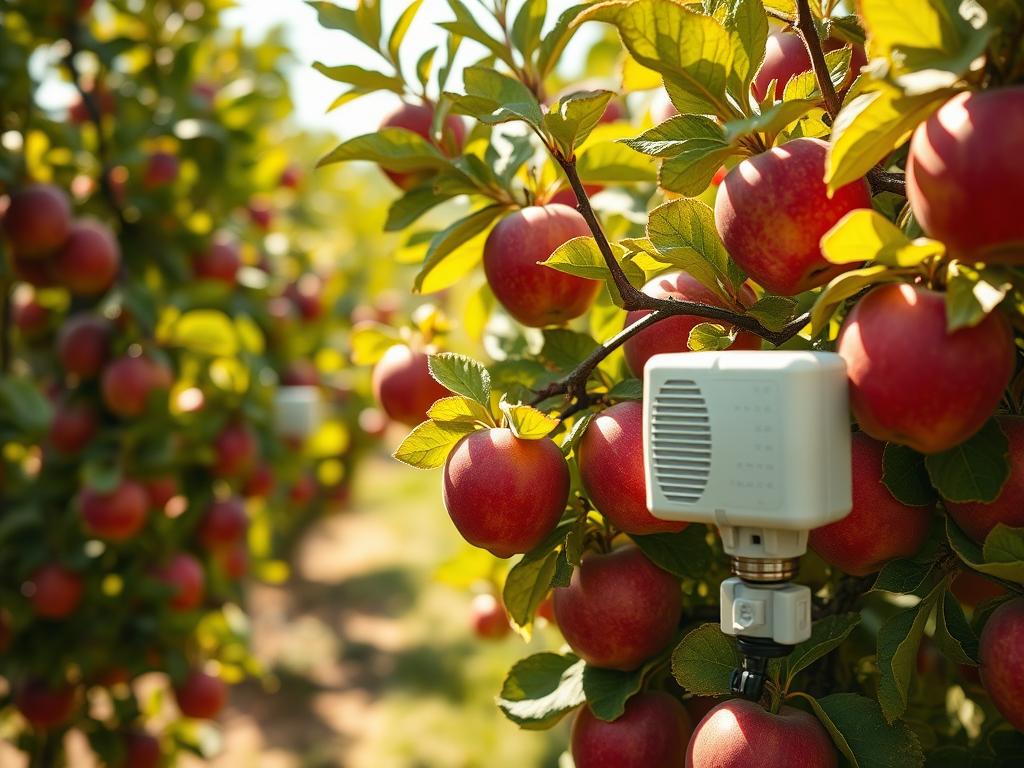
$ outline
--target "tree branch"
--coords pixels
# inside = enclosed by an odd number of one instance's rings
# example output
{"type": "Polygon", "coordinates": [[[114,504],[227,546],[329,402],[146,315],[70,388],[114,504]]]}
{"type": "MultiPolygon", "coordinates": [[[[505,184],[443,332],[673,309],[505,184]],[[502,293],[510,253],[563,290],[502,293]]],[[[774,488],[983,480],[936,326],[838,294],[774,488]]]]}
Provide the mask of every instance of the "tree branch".
{"type": "Polygon", "coordinates": [[[904,174],[887,172],[880,166],[875,166],[869,170],[866,177],[871,188],[873,194],[885,191],[897,194],[906,198],[906,180],[904,174]]]}
{"type": "Polygon", "coordinates": [[[827,113],[833,121],[839,112],[841,105],[839,97],[832,82],[820,40],[809,5],[809,0],[797,0],[796,5],[797,11],[794,26],[808,51],[819,89],[823,96],[827,113]]]}

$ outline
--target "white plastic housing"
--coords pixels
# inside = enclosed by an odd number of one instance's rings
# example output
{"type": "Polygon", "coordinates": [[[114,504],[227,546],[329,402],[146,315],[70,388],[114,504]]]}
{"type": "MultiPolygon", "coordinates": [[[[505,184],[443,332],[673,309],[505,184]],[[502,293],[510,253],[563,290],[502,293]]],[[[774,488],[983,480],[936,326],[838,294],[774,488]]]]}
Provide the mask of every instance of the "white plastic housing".
{"type": "Polygon", "coordinates": [[[774,586],[748,584],[738,577],[732,577],[722,582],[720,592],[721,600],[720,617],[721,629],[726,635],[765,638],[784,645],[795,645],[809,639],[811,632],[811,592],[809,587],[790,583],[774,586]]]}
{"type": "Polygon", "coordinates": [[[274,429],[276,434],[283,437],[305,438],[311,435],[319,428],[324,416],[320,389],[315,386],[282,386],[277,389],[274,398],[274,429]]]}
{"type": "Polygon", "coordinates": [[[845,517],[852,507],[848,387],[845,363],[837,354],[799,351],[725,351],[656,355],[647,363],[644,380],[644,446],[648,509],[658,518],[718,525],[727,553],[743,557],[776,558],[797,557],[805,551],[808,531],[845,517]]]}

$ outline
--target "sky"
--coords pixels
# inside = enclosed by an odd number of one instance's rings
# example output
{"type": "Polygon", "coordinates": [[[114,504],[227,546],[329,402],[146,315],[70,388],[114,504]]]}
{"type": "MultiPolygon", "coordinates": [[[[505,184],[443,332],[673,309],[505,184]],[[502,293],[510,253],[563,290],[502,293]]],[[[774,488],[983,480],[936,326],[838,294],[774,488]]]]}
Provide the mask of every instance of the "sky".
{"type": "MultiPolygon", "coordinates": [[[[256,43],[274,26],[281,25],[285,29],[288,43],[294,52],[295,61],[288,71],[295,107],[295,120],[304,127],[326,129],[344,138],[368,132],[398,103],[394,94],[375,94],[367,96],[327,114],[326,109],[345,88],[312,69],[313,61],[319,61],[329,66],[352,64],[373,68],[387,65],[378,55],[341,31],[324,29],[318,24],[316,11],[301,0],[236,0],[237,6],[222,13],[222,22],[226,27],[241,28],[247,42],[256,43]]],[[[433,23],[455,18],[445,0],[425,0],[403,44],[403,50],[410,49],[403,59],[410,68],[422,52],[435,45],[443,45],[446,34],[433,23]]],[[[385,37],[401,13],[410,3],[405,0],[382,0],[385,37]]],[[[548,26],[552,25],[562,11],[574,4],[575,0],[549,0],[548,26]]],[[[466,65],[483,54],[483,48],[465,40],[461,60],[466,65]]],[[[354,9],[357,0],[333,0],[338,5],[354,9]]],[[[463,0],[467,7],[479,11],[479,0],[463,0]]],[[[573,48],[566,50],[565,60],[572,61],[573,48]]],[[[511,4],[514,13],[521,3],[513,0],[511,4]]]]}

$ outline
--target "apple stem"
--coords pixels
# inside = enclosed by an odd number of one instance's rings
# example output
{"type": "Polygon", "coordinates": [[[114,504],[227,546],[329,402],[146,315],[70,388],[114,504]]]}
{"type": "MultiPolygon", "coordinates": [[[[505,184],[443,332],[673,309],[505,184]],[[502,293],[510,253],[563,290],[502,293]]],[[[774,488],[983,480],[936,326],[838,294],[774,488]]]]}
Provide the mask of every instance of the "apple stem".
{"type": "Polygon", "coordinates": [[[833,121],[838,114],[841,106],[840,100],[831,79],[821,43],[809,5],[809,0],[796,0],[796,17],[794,23],[795,29],[802,39],[810,57],[817,82],[825,103],[826,110],[833,121]]]}

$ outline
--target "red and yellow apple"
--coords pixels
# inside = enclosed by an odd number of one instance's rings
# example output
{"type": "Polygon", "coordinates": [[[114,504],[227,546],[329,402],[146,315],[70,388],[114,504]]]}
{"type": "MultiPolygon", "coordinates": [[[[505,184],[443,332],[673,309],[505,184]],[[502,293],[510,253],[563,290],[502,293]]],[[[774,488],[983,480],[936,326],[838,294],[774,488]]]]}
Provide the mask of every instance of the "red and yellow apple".
{"type": "Polygon", "coordinates": [[[573,722],[570,742],[575,768],[681,768],[692,729],[692,725],[685,709],[678,699],[663,691],[650,691],[637,694],[626,700],[624,713],[612,722],[606,722],[597,718],[586,704],[580,707],[573,722]]]}
{"type": "Polygon", "coordinates": [[[426,420],[426,412],[436,400],[451,396],[451,392],[432,377],[429,370],[428,355],[423,352],[415,351],[404,345],[396,345],[387,349],[374,368],[372,378],[372,389],[376,401],[390,418],[408,426],[415,426],[426,420]]]}

